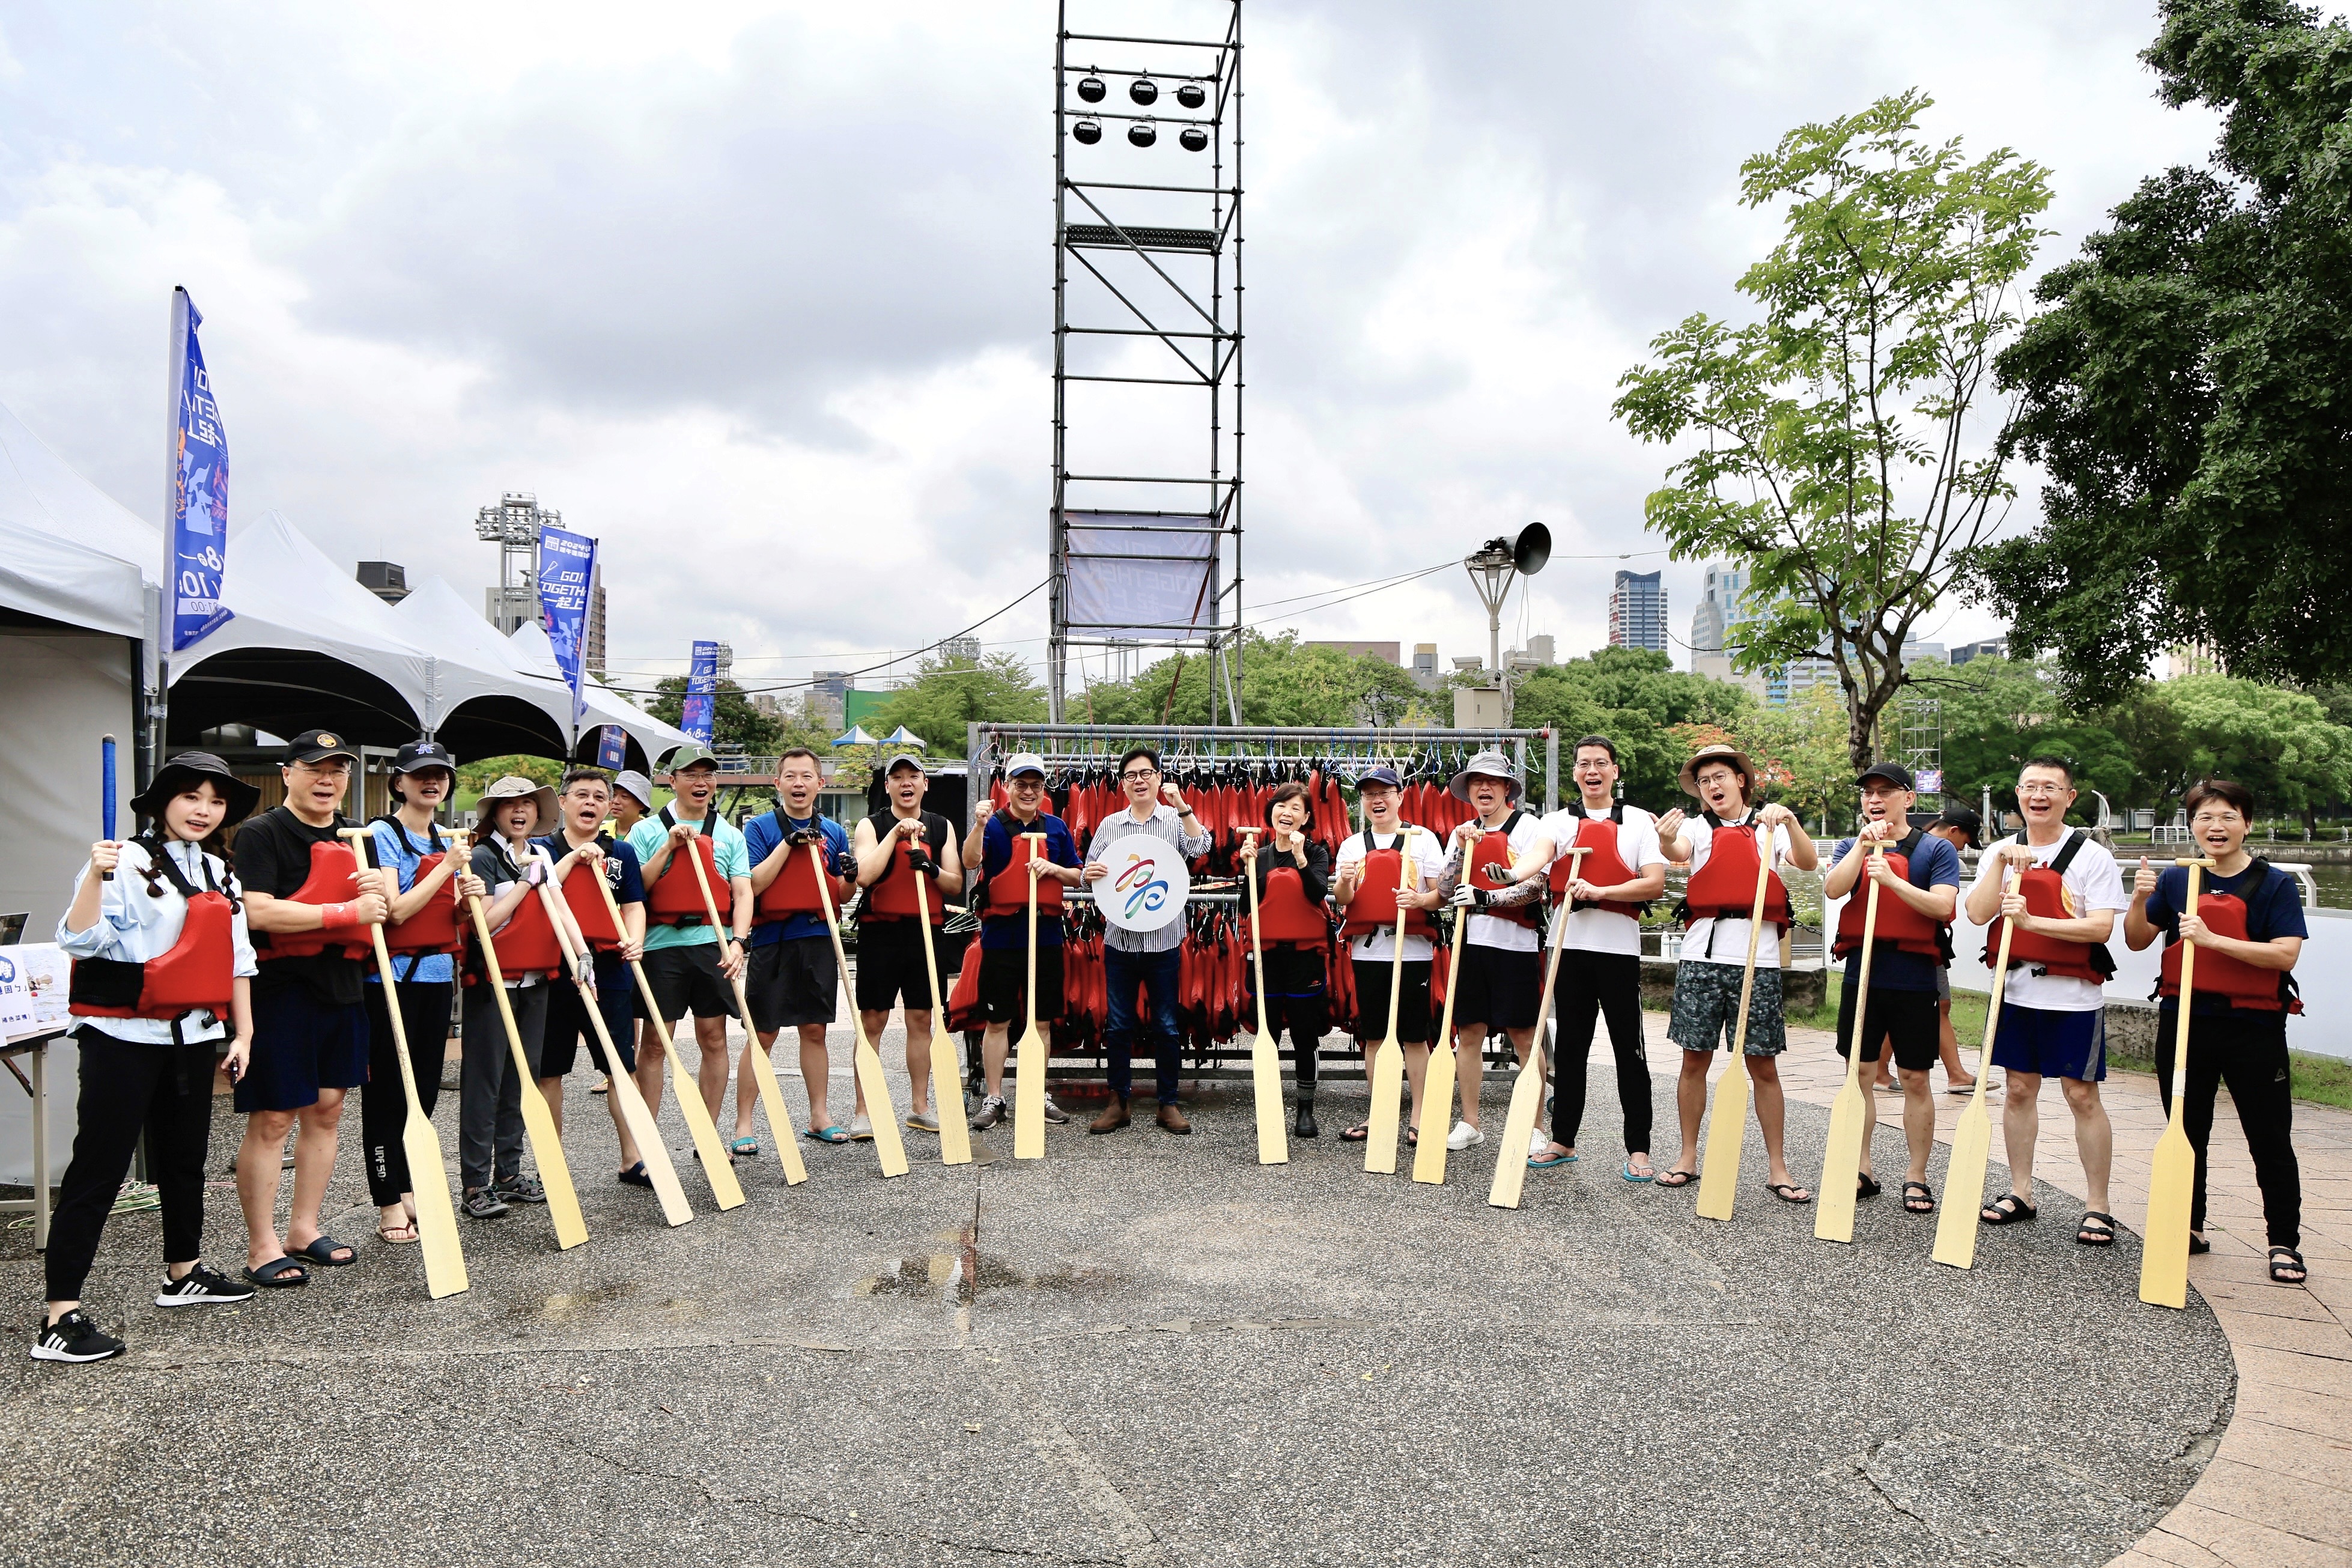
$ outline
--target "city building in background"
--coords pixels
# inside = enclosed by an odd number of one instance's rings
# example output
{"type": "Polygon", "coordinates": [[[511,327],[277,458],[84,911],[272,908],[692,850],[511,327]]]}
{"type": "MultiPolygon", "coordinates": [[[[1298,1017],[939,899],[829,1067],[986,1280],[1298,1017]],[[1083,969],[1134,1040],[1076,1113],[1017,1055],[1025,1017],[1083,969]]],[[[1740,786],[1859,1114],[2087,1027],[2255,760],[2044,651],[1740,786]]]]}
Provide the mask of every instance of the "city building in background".
{"type": "Polygon", "coordinates": [[[1981,657],[1997,658],[2006,657],[2006,637],[1992,637],[1957,646],[1950,650],[1949,661],[1956,668],[1969,663],[1971,659],[1981,657]]]}
{"type": "Polygon", "coordinates": [[[974,635],[944,638],[938,646],[938,651],[942,658],[950,660],[978,663],[982,656],[982,640],[974,635]]]}
{"type": "Polygon", "coordinates": [[[409,591],[404,579],[404,567],[400,563],[377,561],[362,561],[357,563],[356,576],[359,583],[386,603],[395,605],[406,597],[409,591]]]}
{"type": "Polygon", "coordinates": [[[1730,635],[1734,628],[1756,615],[1748,598],[1748,573],[1743,565],[1729,562],[1711,562],[1704,565],[1700,598],[1693,613],[1690,645],[1693,672],[1742,687],[1760,700],[1777,703],[1786,702],[1785,682],[1774,696],[1774,683],[1762,673],[1736,671],[1732,664],[1730,635]]]}
{"type": "Polygon", "coordinates": [[[1609,604],[1609,641],[1612,646],[1635,647],[1662,652],[1667,651],[1667,596],[1660,572],[1639,574],[1621,570],[1616,573],[1609,604]]]}
{"type": "Polygon", "coordinates": [[[2221,661],[2208,647],[2199,643],[2184,643],[2168,648],[2161,679],[2168,680],[2192,675],[2208,675],[2227,674],[2221,661]]]}
{"type": "Polygon", "coordinates": [[[1550,633],[1530,636],[1525,647],[1507,649],[1504,656],[1506,667],[1515,669],[1528,669],[1549,667],[1556,663],[1556,639],[1550,633]]]}
{"type": "Polygon", "coordinates": [[[1442,678],[1439,664],[1439,652],[1437,643],[1415,643],[1410,672],[1416,683],[1425,690],[1436,690],[1442,678]]]}
{"type": "Polygon", "coordinates": [[[1396,641],[1367,641],[1310,640],[1304,643],[1305,647],[1331,648],[1349,658],[1373,657],[1393,665],[1402,665],[1402,644],[1396,641]]]}
{"type": "Polygon", "coordinates": [[[504,492],[499,504],[479,508],[477,518],[477,539],[499,545],[500,563],[499,581],[485,590],[486,616],[502,636],[509,636],[522,625],[541,618],[534,573],[541,527],[562,527],[562,512],[540,508],[533,492],[504,492]]]}
{"type": "Polygon", "coordinates": [[[593,576],[583,642],[583,662],[586,670],[602,680],[606,676],[607,645],[606,596],[602,579],[603,563],[600,555],[593,576]]]}
{"type": "Polygon", "coordinates": [[[845,728],[845,699],[851,688],[851,678],[845,670],[812,670],[813,684],[808,689],[808,697],[814,711],[828,725],[845,728]]]}

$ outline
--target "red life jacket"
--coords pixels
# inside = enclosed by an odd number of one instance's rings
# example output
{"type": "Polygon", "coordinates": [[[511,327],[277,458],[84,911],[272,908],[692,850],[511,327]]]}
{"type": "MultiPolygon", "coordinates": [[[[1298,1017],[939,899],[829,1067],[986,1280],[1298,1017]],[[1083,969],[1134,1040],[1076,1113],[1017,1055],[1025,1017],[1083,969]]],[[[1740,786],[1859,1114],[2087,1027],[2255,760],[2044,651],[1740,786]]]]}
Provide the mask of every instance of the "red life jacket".
{"type": "MultiPolygon", "coordinates": [[[[503,929],[492,934],[491,944],[502,980],[511,983],[530,974],[556,975],[564,972],[564,954],[541,893],[536,889],[526,890],[503,929]]],[[[488,977],[488,965],[480,964],[480,977],[488,977]]]]}
{"type": "Polygon", "coordinates": [[[1301,872],[1293,865],[1268,869],[1258,906],[1258,940],[1263,943],[1289,943],[1303,947],[1321,948],[1327,944],[1329,928],[1321,905],[1309,902],[1304,894],[1301,872]]]}
{"type": "Polygon", "coordinates": [[[142,963],[100,960],[74,962],[70,977],[68,1011],[71,1016],[175,1021],[199,1007],[226,1019],[234,986],[233,906],[214,882],[209,859],[204,861],[205,889],[200,891],[188,881],[157,839],[137,839],[163,877],[186,902],[181,932],[169,951],[142,963]]]}
{"type": "MultiPolygon", "coordinates": [[[[1033,855],[1045,857],[1045,825],[1050,818],[1041,812],[1033,828],[1016,828],[1008,817],[1006,825],[1013,847],[1006,867],[989,880],[987,902],[991,915],[1002,918],[1025,914],[1031,882],[1024,862],[1033,855]],[[1041,836],[1034,840],[1024,837],[1024,832],[1036,832],[1041,836]]],[[[1057,878],[1041,875],[1035,879],[1038,910],[1041,918],[1058,916],[1064,905],[1064,886],[1057,878]]]]}
{"type": "MultiPolygon", "coordinates": [[[[899,839],[886,863],[883,874],[867,889],[861,920],[894,921],[913,919],[917,914],[917,884],[920,879],[923,910],[934,926],[946,922],[945,902],[934,878],[922,877],[911,869],[909,863],[918,853],[917,841],[899,839]]],[[[868,818],[877,837],[893,831],[898,819],[887,809],[868,818]]],[[[931,845],[933,824],[930,813],[922,814],[925,832],[919,843],[937,861],[937,850],[944,850],[944,836],[938,846],[931,845]]]]}
{"type": "MultiPolygon", "coordinates": [[[[2263,969],[2231,955],[2209,949],[2199,950],[2194,974],[2195,994],[2224,996],[2233,1009],[2302,1012],[2300,996],[2291,996],[2287,972],[2263,969]]],[[[2248,904],[2233,895],[2200,892],[2197,913],[2216,935],[2248,941],[2248,904]]],[[[2182,942],[2177,934],[2169,939],[2162,953],[2158,995],[2174,998],[2179,996],[2182,942]]],[[[2254,874],[2248,885],[2258,889],[2268,881],[2268,862],[2255,857],[2247,868],[2254,874]]]]}
{"type": "MultiPolygon", "coordinates": [[[[648,888],[647,909],[649,918],[657,924],[691,927],[708,923],[708,914],[700,886],[685,857],[689,853],[699,858],[722,926],[731,918],[732,892],[730,880],[719,875],[716,861],[715,838],[710,831],[715,820],[715,807],[684,846],[674,850],[661,876],[648,888]]],[[[670,806],[664,806],[658,818],[665,830],[675,826],[677,821],[670,806]]]]}
{"type": "MultiPolygon", "coordinates": [[[[459,953],[464,948],[466,932],[461,921],[461,904],[447,886],[408,919],[386,925],[384,935],[387,950],[394,954],[459,953]]],[[[420,857],[410,887],[430,876],[444,861],[448,852],[436,826],[427,828],[431,852],[420,857]]],[[[409,845],[404,826],[390,816],[375,819],[390,823],[401,833],[404,845],[409,845]]]]}
{"type": "MultiPolygon", "coordinates": [[[[1943,961],[1948,955],[1948,928],[1920,912],[1897,896],[1881,895],[1878,903],[1874,940],[1880,943],[1892,943],[1900,951],[1943,961]]],[[[1844,902],[1832,950],[1833,958],[1843,959],[1860,948],[1867,915],[1868,879],[1865,873],[1844,902]]],[[[1916,853],[1925,835],[1914,827],[1906,837],[1886,851],[1886,858],[1897,878],[1910,880],[1910,857],[1916,853]]]]}
{"type": "MultiPolygon", "coordinates": [[[[286,901],[315,905],[328,905],[356,900],[358,861],[349,840],[318,841],[311,844],[310,870],[303,883],[292,893],[285,896],[286,901]]],[[[268,943],[256,942],[257,957],[262,962],[334,952],[340,956],[357,958],[372,953],[373,939],[353,940],[320,931],[264,933],[268,943]]],[[[343,818],[335,818],[339,827],[343,818]]]]}
{"type": "MultiPolygon", "coordinates": [[[[2084,979],[2103,984],[2116,967],[2104,944],[2076,942],[2020,930],[2011,939],[2010,968],[2032,967],[2042,973],[2084,979]]],[[[2019,887],[2028,913],[2039,918],[2071,919],[2075,915],[2067,908],[2063,875],[2088,836],[2084,830],[2074,829],[2059,853],[2046,865],[2029,867],[2019,875],[2019,887]]],[[[1981,960],[1989,969],[1999,962],[2000,938],[2007,921],[1998,915],[1986,928],[1986,942],[1981,960]]],[[[2022,828],[2014,841],[2027,842],[2022,828]]]]}
{"type": "MultiPolygon", "coordinates": [[[[818,883],[818,855],[830,863],[832,853],[829,842],[815,846],[791,848],[776,878],[758,895],[754,908],[754,924],[772,924],[800,914],[823,914],[827,907],[818,883]]],[[[835,916],[853,887],[849,879],[826,872],[824,893],[829,893],[835,916]]],[[[780,840],[793,833],[779,809],[771,812],[780,840]]],[[[812,818],[812,830],[822,832],[812,818]]]]}
{"type": "MultiPolygon", "coordinates": [[[[1497,891],[1511,886],[1514,858],[1508,837],[1525,815],[1515,808],[1499,827],[1486,830],[1473,848],[1465,868],[1465,877],[1470,886],[1486,891],[1497,891]]],[[[1535,899],[1520,904],[1480,909],[1475,912],[1536,928],[1539,924],[1535,899]]]]}
{"type": "Polygon", "coordinates": [[[624,934],[614,919],[615,903],[610,903],[596,887],[596,879],[604,876],[605,866],[618,863],[611,858],[609,848],[605,859],[595,863],[577,862],[562,882],[563,899],[576,926],[593,950],[607,951],[619,947],[624,934]]]}
{"type": "MultiPolygon", "coordinates": [[[[1601,887],[1621,886],[1635,879],[1639,873],[1625,864],[1619,848],[1618,826],[1622,824],[1624,806],[1622,801],[1615,803],[1607,817],[1590,817],[1580,802],[1570,804],[1566,811],[1580,819],[1577,838],[1571,846],[1562,847],[1549,871],[1549,887],[1555,904],[1566,896],[1571,865],[1578,864],[1567,851],[1571,848],[1585,848],[1577,877],[1590,884],[1601,887]]],[[[1601,900],[1578,902],[1576,909],[1597,909],[1638,919],[1649,908],[1648,902],[1601,900]]]]}
{"type": "MultiPolygon", "coordinates": [[[[1681,912],[1686,926],[1703,918],[1748,920],[1752,912],[1760,862],[1754,817],[1739,825],[1727,825],[1708,810],[1701,815],[1711,829],[1707,860],[1688,880],[1681,912]]],[[[1793,922],[1788,891],[1776,871],[1769,872],[1763,921],[1785,931],[1793,922]]]]}
{"type": "MultiPolygon", "coordinates": [[[[1357,890],[1344,910],[1343,936],[1351,937],[1362,931],[1396,930],[1398,911],[1397,891],[1403,871],[1405,831],[1397,835],[1397,844],[1386,848],[1374,848],[1371,829],[1363,831],[1365,854],[1357,890]]],[[[1429,910],[1414,908],[1405,912],[1405,932],[1408,937],[1431,937],[1433,928],[1429,910]]]]}

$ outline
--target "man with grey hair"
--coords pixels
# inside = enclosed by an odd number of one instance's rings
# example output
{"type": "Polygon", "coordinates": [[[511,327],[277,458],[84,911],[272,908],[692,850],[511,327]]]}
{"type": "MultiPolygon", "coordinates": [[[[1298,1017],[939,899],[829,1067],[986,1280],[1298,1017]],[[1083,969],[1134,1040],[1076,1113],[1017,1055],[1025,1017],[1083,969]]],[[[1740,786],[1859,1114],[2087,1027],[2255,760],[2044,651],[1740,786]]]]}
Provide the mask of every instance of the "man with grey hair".
{"type": "MultiPolygon", "coordinates": [[[[1107,1107],[1088,1127],[1089,1133],[1108,1133],[1129,1125],[1137,991],[1142,987],[1150,1012],[1145,1026],[1154,1051],[1159,1122],[1172,1133],[1190,1130],[1179,1102],[1178,1069],[1181,1039],[1176,1015],[1182,921],[1172,922],[1146,933],[1107,925],[1103,957],[1109,1007],[1106,1033],[1110,1095],[1107,1107]]],[[[1112,843],[1132,835],[1142,834],[1170,843],[1188,861],[1206,853],[1213,843],[1174,783],[1164,781],[1158,753],[1148,746],[1135,746],[1122,756],[1118,776],[1129,806],[1106,820],[1095,832],[1082,873],[1087,887],[1097,886],[1109,872],[1105,858],[1112,843]]]]}

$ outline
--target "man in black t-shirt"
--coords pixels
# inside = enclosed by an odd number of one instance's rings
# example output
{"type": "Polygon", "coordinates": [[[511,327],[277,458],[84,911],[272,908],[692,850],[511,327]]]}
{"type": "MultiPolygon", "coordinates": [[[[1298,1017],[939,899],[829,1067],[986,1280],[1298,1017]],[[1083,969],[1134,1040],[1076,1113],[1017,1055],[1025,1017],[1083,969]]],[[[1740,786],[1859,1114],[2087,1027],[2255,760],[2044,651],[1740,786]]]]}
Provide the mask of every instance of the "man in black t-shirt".
{"type": "MultiPolygon", "coordinates": [[[[878,1044],[892,1005],[902,1005],[910,1089],[909,1128],[938,1132],[940,1115],[963,1115],[962,1104],[935,1108],[929,1104],[935,1006],[920,929],[912,917],[915,878],[903,847],[907,838],[919,835],[923,907],[937,915],[946,898],[962,892],[963,872],[960,858],[945,855],[952,826],[943,816],[921,809],[929,781],[919,758],[903,753],[891,759],[884,774],[888,805],[856,826],[851,842],[865,901],[860,920],[855,1000],[868,1038],[878,1044]]],[[[952,1054],[956,1047],[951,1037],[941,1044],[952,1054]]],[[[961,1084],[960,1071],[943,1075],[961,1084]]]]}
{"type": "Polygon", "coordinates": [[[333,731],[312,730],[290,742],[281,770],[286,803],[240,825],[231,847],[260,971],[251,984],[254,1040],[250,1064],[235,1087],[234,1106],[249,1119],[236,1164],[237,1187],[249,1234],[247,1279],[267,1289],[307,1284],[310,1266],[341,1267],[355,1261],[355,1250],[323,1234],[319,1214],[334,1161],[344,1094],[367,1078],[371,1037],[362,990],[367,928],[389,915],[385,872],[366,868],[337,831],[350,825],[340,810],[357,763],[356,752],[333,731]],[[274,1217],[285,1138],[299,1120],[294,1186],[286,1234],[279,1237],[274,1217]],[[356,878],[312,880],[317,846],[332,846],[356,878]]]}

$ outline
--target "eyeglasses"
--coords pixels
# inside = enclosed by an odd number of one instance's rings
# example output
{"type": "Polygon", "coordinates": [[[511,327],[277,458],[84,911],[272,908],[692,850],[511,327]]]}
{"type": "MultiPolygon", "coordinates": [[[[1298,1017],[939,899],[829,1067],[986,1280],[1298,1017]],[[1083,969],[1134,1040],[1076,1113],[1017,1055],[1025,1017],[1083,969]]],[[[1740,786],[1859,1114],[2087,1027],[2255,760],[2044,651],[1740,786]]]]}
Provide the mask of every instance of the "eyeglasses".
{"type": "Polygon", "coordinates": [[[1130,782],[1147,780],[1159,776],[1157,770],[1147,769],[1127,771],[1120,775],[1122,780],[1130,782]]]}
{"type": "Polygon", "coordinates": [[[2016,792],[2020,797],[2042,798],[2052,797],[2065,792],[2068,786],[2051,784],[2020,784],[2016,792]]]}
{"type": "Polygon", "coordinates": [[[2226,814],[2200,813],[2191,819],[2191,826],[2198,827],[2243,826],[2243,818],[2233,811],[2226,814]]]}

